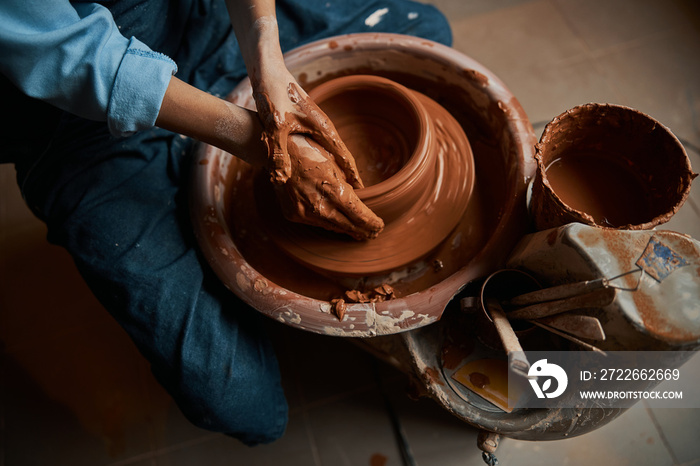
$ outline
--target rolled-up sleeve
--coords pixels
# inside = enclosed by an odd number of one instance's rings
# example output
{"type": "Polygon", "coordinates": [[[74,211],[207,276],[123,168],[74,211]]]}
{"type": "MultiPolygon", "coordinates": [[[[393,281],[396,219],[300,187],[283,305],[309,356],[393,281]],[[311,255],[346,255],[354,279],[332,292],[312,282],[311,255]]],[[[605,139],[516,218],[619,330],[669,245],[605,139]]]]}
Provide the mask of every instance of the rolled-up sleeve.
{"type": "Polygon", "coordinates": [[[63,110],[91,120],[106,121],[112,134],[120,136],[153,126],[170,79],[177,70],[176,64],[167,56],[154,51],[137,39],[122,36],[109,10],[98,4],[71,4],[66,0],[3,0],[0,4],[0,71],[27,95],[47,102],[63,110]]]}

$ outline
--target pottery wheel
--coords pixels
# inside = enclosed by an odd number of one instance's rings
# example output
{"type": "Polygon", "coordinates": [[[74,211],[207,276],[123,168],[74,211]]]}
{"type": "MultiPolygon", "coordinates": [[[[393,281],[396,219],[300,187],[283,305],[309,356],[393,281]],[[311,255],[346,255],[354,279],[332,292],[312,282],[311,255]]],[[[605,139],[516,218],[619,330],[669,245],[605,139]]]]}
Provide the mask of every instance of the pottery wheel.
{"type": "MultiPolygon", "coordinates": [[[[475,174],[472,150],[461,126],[444,108],[423,94],[406,89],[417,100],[430,121],[425,136],[428,140],[412,140],[416,135],[394,123],[405,110],[399,109],[389,118],[366,118],[361,121],[347,117],[347,104],[335,108],[318,104],[327,113],[356,159],[360,168],[375,175],[364,177],[370,180],[388,166],[398,165],[398,172],[382,182],[357,191],[358,196],[385,221],[385,228],[376,239],[360,241],[315,227],[287,221],[274,205],[274,197],[267,181],[262,176],[257,180],[255,190],[260,212],[264,212],[263,223],[267,233],[279,247],[304,266],[330,275],[361,276],[389,272],[424,257],[444,241],[462,219],[474,186],[475,174]],[[382,197],[391,197],[393,193],[377,195],[378,188],[400,176],[409,163],[405,159],[397,164],[396,159],[415,157],[415,153],[405,154],[406,148],[414,152],[421,149],[417,146],[427,146],[432,153],[420,170],[430,170],[430,176],[420,179],[413,177],[407,178],[395,189],[412,190],[410,206],[397,207],[382,205],[382,197]],[[367,144],[368,140],[383,141],[379,148],[384,154],[379,163],[374,159],[368,163],[368,147],[378,148],[376,144],[367,144]]],[[[386,102],[395,107],[396,103],[386,102]]],[[[384,78],[370,77],[375,80],[384,78]]]]}

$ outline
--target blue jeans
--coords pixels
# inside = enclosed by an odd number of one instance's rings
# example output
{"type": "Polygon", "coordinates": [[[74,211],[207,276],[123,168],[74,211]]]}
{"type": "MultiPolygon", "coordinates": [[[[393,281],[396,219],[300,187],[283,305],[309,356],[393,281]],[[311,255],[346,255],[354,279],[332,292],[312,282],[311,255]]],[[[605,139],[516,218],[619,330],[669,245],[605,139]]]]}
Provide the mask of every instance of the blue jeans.
{"type": "MultiPolygon", "coordinates": [[[[48,226],[48,240],[67,249],[96,297],[125,329],[152,366],[153,372],[191,422],[205,429],[227,433],[251,445],[274,440],[283,434],[288,416],[276,358],[262,325],[264,318],[223,287],[199,255],[188,215],[186,184],[193,141],[156,128],[122,139],[111,138],[104,123],[88,121],[53,109],[37,112],[43,103],[27,101],[21,108],[30,109],[13,117],[19,129],[6,153],[17,168],[18,180],[28,204],[48,226]],[[33,135],[46,135],[27,140],[19,130],[31,126],[33,135]]],[[[125,36],[134,36],[178,62],[178,77],[216,95],[226,96],[245,75],[245,68],[222,1],[124,0],[106,3],[125,36]]],[[[452,35],[445,19],[434,7],[402,0],[357,1],[291,0],[278,2],[278,22],[284,51],[326,36],[365,31],[406,33],[450,44],[452,35]],[[370,29],[363,20],[381,7],[390,9],[377,25],[370,29]],[[418,19],[406,21],[409,12],[419,12],[418,19]]],[[[12,99],[25,99],[0,81],[2,95],[12,99]]]]}

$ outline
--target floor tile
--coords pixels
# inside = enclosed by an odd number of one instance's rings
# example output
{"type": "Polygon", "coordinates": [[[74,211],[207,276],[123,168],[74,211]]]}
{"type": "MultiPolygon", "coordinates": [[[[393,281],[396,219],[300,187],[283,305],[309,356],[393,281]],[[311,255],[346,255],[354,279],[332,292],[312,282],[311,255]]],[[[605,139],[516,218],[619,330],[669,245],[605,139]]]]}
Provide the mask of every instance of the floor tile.
{"type": "Polygon", "coordinates": [[[469,55],[489,68],[499,76],[510,70],[549,65],[574,58],[586,53],[585,46],[558,11],[546,0],[539,0],[454,21],[452,25],[455,37],[454,48],[469,55]]]}
{"type": "Polygon", "coordinates": [[[0,242],[8,235],[15,235],[19,232],[29,229],[34,229],[38,226],[41,227],[41,222],[38,221],[27,207],[23,200],[17,185],[16,178],[16,172],[13,165],[9,164],[0,164],[0,185],[2,188],[2,199],[0,203],[0,223],[3,227],[0,231],[0,242]]]}
{"type": "Polygon", "coordinates": [[[318,450],[321,466],[340,466],[371,465],[372,461],[389,466],[394,466],[402,464],[390,418],[387,414],[381,394],[375,386],[375,389],[359,392],[332,403],[315,406],[309,410],[309,420],[318,450]]]}
{"type": "Polygon", "coordinates": [[[285,377],[285,386],[289,388],[288,392],[294,397],[294,390],[303,395],[303,403],[307,404],[331,400],[350,392],[375,386],[372,371],[373,357],[353,344],[347,339],[314,334],[296,329],[288,328],[279,328],[272,338],[276,339],[277,353],[281,355],[280,362],[282,372],[285,377]]]}
{"type": "Polygon", "coordinates": [[[596,51],[651,36],[680,27],[689,27],[691,23],[680,6],[674,1],[639,0],[635,1],[603,0],[591,0],[583,2],[576,0],[555,0],[556,4],[571,26],[586,43],[591,51],[596,51]]]}
{"type": "Polygon", "coordinates": [[[454,21],[455,39],[454,47],[483,64],[501,79],[523,106],[531,122],[547,122],[567,109],[583,103],[619,101],[620,97],[608,79],[592,62],[584,44],[556,8],[547,1],[539,1],[454,21]]]}
{"type": "Polygon", "coordinates": [[[207,434],[189,441],[185,441],[153,452],[150,456],[155,458],[157,466],[186,466],[199,464],[208,466],[251,465],[269,466],[281,464],[297,466],[313,466],[318,465],[315,452],[309,440],[307,427],[302,412],[290,417],[288,428],[284,436],[279,440],[267,445],[262,445],[251,448],[232,438],[217,434],[207,434]]]}
{"type": "Polygon", "coordinates": [[[433,0],[426,2],[434,5],[452,21],[465,17],[502,9],[515,6],[533,1],[534,0],[472,0],[468,1],[460,0],[433,0]]]}
{"type": "Polygon", "coordinates": [[[573,466],[607,465],[626,466],[671,466],[673,461],[644,406],[637,404],[610,423],[594,431],[575,438],[548,442],[533,442],[508,439],[502,440],[496,455],[502,465],[536,466],[544,464],[551,464],[573,466]]]}
{"type": "Polygon", "coordinates": [[[697,58],[700,54],[700,30],[680,30],[667,33],[653,39],[645,40],[628,47],[599,56],[595,60],[622,97],[621,104],[630,106],[650,115],[666,126],[681,139],[686,139],[697,146],[700,141],[700,62],[697,58]]]}
{"type": "Polygon", "coordinates": [[[700,430],[700,409],[651,408],[650,408],[654,417],[663,433],[674,456],[680,464],[700,460],[700,444],[697,440],[697,435],[700,430]]]}
{"type": "Polygon", "coordinates": [[[90,466],[105,465],[118,457],[118,452],[112,448],[121,448],[118,442],[108,443],[82,422],[71,409],[49,397],[21,368],[5,357],[0,357],[0,369],[3,378],[2,395],[4,432],[4,465],[22,465],[65,464],[90,466]]]}
{"type": "Polygon", "coordinates": [[[579,105],[594,102],[604,102],[613,103],[622,101],[620,95],[611,83],[596,67],[591,59],[584,57],[580,57],[580,61],[560,63],[556,65],[518,69],[514,69],[507,72],[506,84],[524,108],[532,124],[539,130],[536,134],[538,139],[545,124],[567,110],[579,105]]]}
{"type": "Polygon", "coordinates": [[[41,225],[6,237],[0,244],[2,259],[0,263],[0,299],[4,306],[0,313],[0,340],[9,352],[33,346],[61,333],[78,331],[93,325],[99,325],[111,319],[89,290],[77,271],[70,257],[63,249],[47,244],[45,237],[45,228],[41,225]]]}
{"type": "MultiPolygon", "coordinates": [[[[686,463],[694,461],[700,461],[700,444],[697,440],[700,429],[700,409],[662,408],[656,407],[650,403],[646,403],[647,408],[659,430],[663,435],[667,444],[675,459],[679,463],[686,463]]],[[[681,374],[684,380],[693,381],[695,385],[700,378],[700,355],[695,355],[692,360],[680,367],[681,374]]],[[[673,385],[663,386],[663,384],[659,386],[659,390],[671,390],[673,385]]],[[[689,390],[683,390],[686,397],[689,390]]],[[[697,402],[693,405],[700,406],[697,402]]]]}
{"type": "Polygon", "coordinates": [[[481,464],[481,452],[477,446],[477,438],[478,430],[450,413],[432,399],[426,398],[415,400],[410,398],[406,395],[407,387],[407,379],[403,376],[391,379],[388,384],[390,396],[390,401],[401,425],[411,450],[412,455],[418,465],[423,466],[451,466],[476,465],[481,464]]]}

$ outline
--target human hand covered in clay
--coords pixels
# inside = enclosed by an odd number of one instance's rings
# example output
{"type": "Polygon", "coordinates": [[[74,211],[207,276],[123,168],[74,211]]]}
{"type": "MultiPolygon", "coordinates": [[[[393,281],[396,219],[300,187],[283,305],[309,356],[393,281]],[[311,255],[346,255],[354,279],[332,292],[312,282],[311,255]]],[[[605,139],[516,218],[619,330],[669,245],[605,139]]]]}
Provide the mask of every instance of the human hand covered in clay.
{"type": "Polygon", "coordinates": [[[290,220],[322,227],[334,231],[348,234],[359,240],[376,237],[385,225],[358,197],[352,189],[363,187],[354,159],[342,141],[331,121],[287,72],[286,79],[264,80],[253,83],[257,109],[264,128],[263,138],[268,148],[268,159],[272,182],[278,187],[277,192],[285,214],[290,220]],[[307,167],[309,160],[314,160],[316,165],[307,167]]]}
{"type": "Polygon", "coordinates": [[[341,139],[331,121],[325,114],[308,96],[284,67],[280,66],[273,76],[252,79],[253,92],[259,117],[263,125],[264,133],[263,137],[268,149],[272,182],[284,184],[291,174],[291,167],[287,144],[289,136],[293,134],[307,134],[329,152],[351,186],[358,189],[364,187],[358,173],[354,159],[341,139]]]}
{"type": "Polygon", "coordinates": [[[366,239],[376,236],[383,227],[383,222],[362,203],[351,190],[363,186],[353,158],[328,118],[316,104],[312,101],[287,69],[279,42],[278,28],[273,0],[226,0],[231,20],[239,42],[250,80],[263,133],[263,138],[268,150],[267,165],[286,212],[291,219],[346,233],[358,239],[366,239]],[[298,169],[299,153],[295,153],[289,140],[296,135],[310,138],[330,155],[325,164],[324,174],[333,173],[333,178],[325,180],[327,184],[320,184],[320,178],[313,179],[306,175],[299,176],[298,169]],[[292,205],[308,207],[290,209],[292,205]],[[313,205],[324,208],[306,208],[313,205]]]}
{"type": "Polygon", "coordinates": [[[275,185],[284,214],[290,220],[321,227],[341,233],[346,233],[359,240],[376,237],[385,225],[358,197],[329,152],[309,137],[301,134],[291,134],[287,139],[287,153],[290,161],[289,174],[286,181],[275,185]]]}

